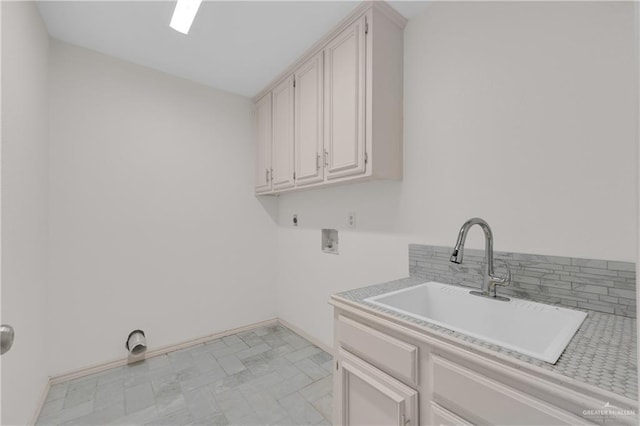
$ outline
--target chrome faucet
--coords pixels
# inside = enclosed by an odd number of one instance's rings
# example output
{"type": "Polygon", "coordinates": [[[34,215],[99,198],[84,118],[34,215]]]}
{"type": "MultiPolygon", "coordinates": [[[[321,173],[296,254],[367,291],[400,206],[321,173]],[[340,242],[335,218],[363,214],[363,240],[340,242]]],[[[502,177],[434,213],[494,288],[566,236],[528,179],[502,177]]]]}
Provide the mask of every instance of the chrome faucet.
{"type": "Polygon", "coordinates": [[[472,218],[465,222],[462,226],[459,232],[457,241],[449,261],[457,264],[461,264],[463,260],[464,245],[466,240],[469,229],[474,225],[479,225],[483,231],[485,236],[485,267],[481,291],[470,291],[471,294],[485,297],[489,297],[503,301],[508,301],[511,299],[496,295],[496,285],[506,286],[510,284],[511,280],[511,272],[508,264],[505,262],[507,270],[507,276],[503,277],[494,276],[493,238],[492,232],[487,222],[480,218],[472,218]]]}

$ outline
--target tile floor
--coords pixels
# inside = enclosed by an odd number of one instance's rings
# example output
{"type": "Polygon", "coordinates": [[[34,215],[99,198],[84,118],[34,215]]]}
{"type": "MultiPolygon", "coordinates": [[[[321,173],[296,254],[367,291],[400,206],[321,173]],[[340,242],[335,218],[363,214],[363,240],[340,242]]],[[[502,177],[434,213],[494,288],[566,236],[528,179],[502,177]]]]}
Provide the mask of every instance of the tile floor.
{"type": "Polygon", "coordinates": [[[38,421],[37,425],[104,425],[108,424],[153,425],[331,425],[332,357],[306,340],[279,324],[225,337],[214,341],[149,359],[141,363],[114,369],[52,386],[38,421]]]}

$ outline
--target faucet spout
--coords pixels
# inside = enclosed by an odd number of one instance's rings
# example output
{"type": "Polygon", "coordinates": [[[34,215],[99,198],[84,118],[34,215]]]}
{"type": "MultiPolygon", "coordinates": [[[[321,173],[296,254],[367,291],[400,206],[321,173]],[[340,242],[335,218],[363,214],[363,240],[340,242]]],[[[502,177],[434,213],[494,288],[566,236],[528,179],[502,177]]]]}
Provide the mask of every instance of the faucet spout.
{"type": "MultiPolygon", "coordinates": [[[[480,218],[471,218],[464,223],[459,231],[456,243],[450,258],[450,261],[457,264],[461,264],[463,260],[464,247],[469,230],[472,226],[477,225],[482,229],[485,236],[485,268],[483,276],[483,280],[481,290],[481,295],[491,297],[496,297],[495,290],[495,285],[508,285],[509,281],[507,278],[497,277],[494,274],[493,237],[491,229],[487,222],[480,218]]],[[[509,273],[508,278],[511,278],[509,273]]]]}
{"type": "Polygon", "coordinates": [[[450,258],[450,261],[457,264],[461,264],[463,259],[463,253],[460,249],[454,248],[454,250],[450,258]]]}

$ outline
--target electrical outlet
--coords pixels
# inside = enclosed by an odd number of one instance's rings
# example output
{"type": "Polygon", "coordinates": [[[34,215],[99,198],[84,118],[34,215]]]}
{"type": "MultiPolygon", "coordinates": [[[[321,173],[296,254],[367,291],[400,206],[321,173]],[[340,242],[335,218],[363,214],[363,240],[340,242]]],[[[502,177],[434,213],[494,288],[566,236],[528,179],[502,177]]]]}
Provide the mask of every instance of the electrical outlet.
{"type": "Polygon", "coordinates": [[[356,216],[355,212],[349,212],[348,215],[347,223],[349,228],[355,228],[356,226],[356,216]]]}
{"type": "Polygon", "coordinates": [[[298,226],[298,216],[297,214],[293,214],[292,223],[293,221],[293,226],[296,227],[298,226]]]}

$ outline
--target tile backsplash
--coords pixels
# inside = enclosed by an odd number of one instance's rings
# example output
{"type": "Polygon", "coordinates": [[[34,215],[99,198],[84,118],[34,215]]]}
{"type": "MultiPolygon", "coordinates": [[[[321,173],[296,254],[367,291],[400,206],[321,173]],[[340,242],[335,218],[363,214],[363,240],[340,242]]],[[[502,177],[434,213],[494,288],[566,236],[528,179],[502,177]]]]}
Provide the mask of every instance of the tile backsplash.
{"type": "MultiPolygon", "coordinates": [[[[506,274],[505,261],[511,267],[512,281],[510,285],[505,287],[498,287],[498,294],[506,295],[602,312],[636,318],[636,282],[635,263],[503,252],[494,251],[495,273],[501,276],[506,274]]],[[[484,257],[484,250],[464,249],[464,263],[459,265],[449,262],[452,247],[446,247],[410,244],[409,249],[409,266],[410,276],[451,284],[455,284],[478,288],[482,280],[484,257]]]]}

